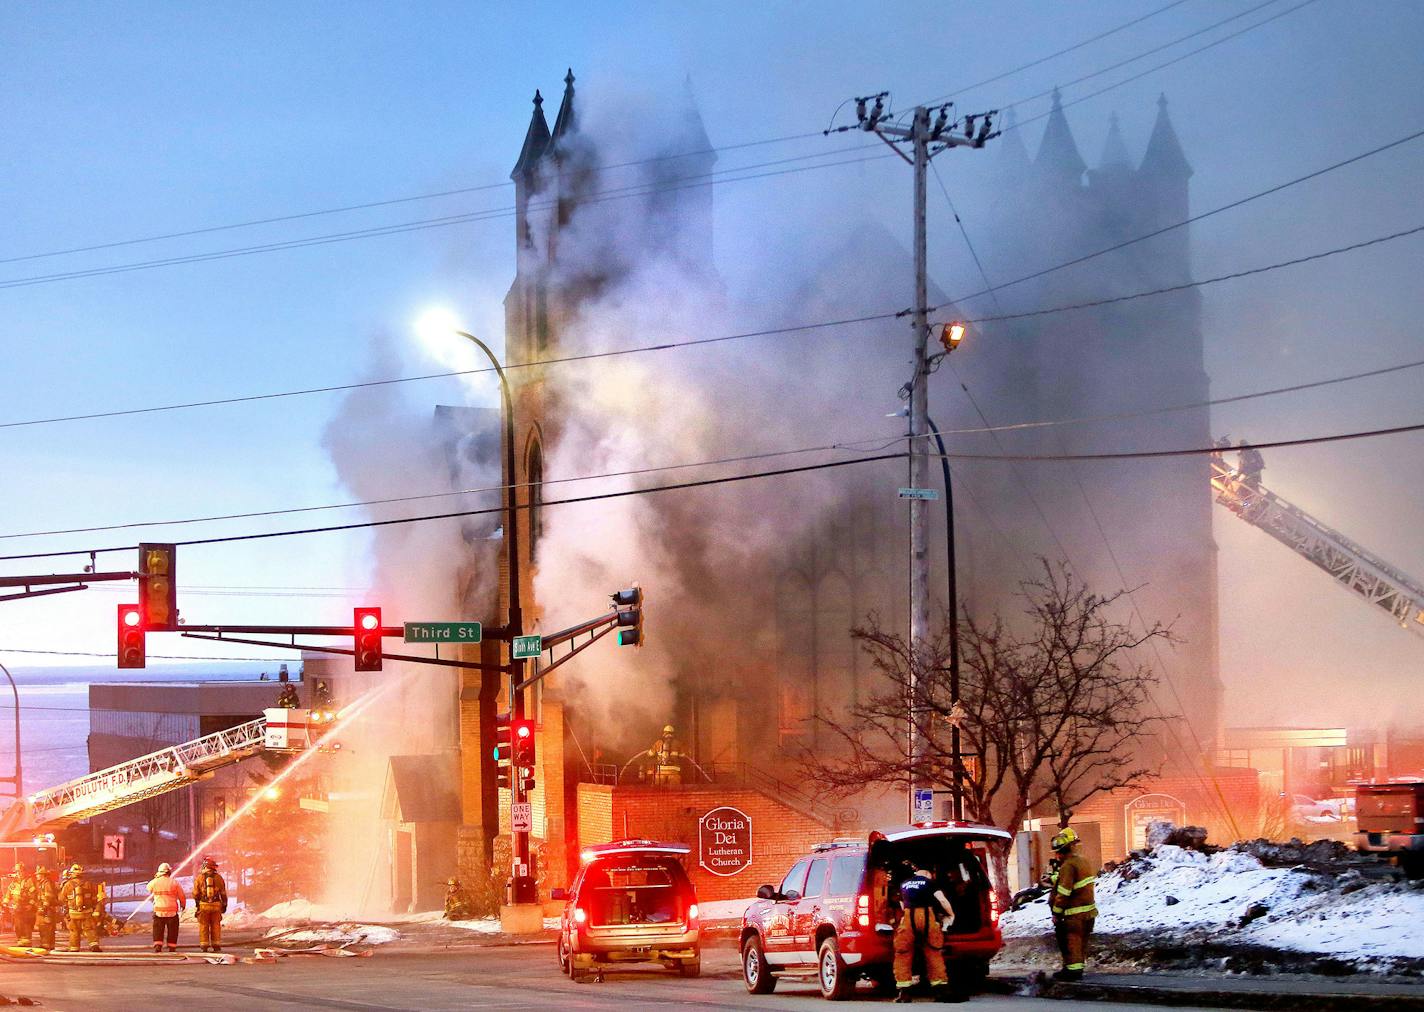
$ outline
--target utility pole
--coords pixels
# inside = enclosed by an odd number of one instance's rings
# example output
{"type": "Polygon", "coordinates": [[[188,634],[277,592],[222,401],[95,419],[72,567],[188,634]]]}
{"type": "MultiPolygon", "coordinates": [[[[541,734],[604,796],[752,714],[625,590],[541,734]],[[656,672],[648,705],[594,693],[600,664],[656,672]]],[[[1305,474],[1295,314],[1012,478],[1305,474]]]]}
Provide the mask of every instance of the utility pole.
{"type": "MultiPolygon", "coordinates": [[[[915,106],[908,127],[900,125],[903,116],[891,120],[884,106],[889,93],[856,98],[857,126],[838,130],[858,129],[876,134],[913,168],[914,262],[914,304],[911,311],[914,340],[914,374],[910,382],[909,482],[912,489],[925,489],[928,471],[927,377],[930,371],[927,290],[927,241],[926,196],[929,162],[936,154],[953,147],[981,148],[996,134],[991,123],[997,109],[950,122],[951,102],[935,108],[915,106]],[[912,153],[908,156],[896,144],[909,143],[912,153]]],[[[928,501],[922,497],[910,498],[910,677],[907,751],[908,771],[907,809],[910,822],[925,817],[915,809],[920,754],[918,722],[922,708],[918,673],[929,636],[928,501]]],[[[958,601],[949,601],[951,620],[957,624],[958,601]]]]}

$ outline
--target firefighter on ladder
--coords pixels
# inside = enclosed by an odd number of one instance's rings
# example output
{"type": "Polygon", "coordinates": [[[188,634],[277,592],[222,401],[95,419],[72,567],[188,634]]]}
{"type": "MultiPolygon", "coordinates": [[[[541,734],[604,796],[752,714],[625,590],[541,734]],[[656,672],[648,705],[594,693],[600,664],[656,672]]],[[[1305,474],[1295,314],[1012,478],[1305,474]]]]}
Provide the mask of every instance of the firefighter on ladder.
{"type": "Polygon", "coordinates": [[[893,969],[896,987],[896,1003],[907,1003],[912,1000],[909,991],[914,982],[913,967],[916,950],[923,952],[926,977],[942,1001],[951,1000],[943,952],[944,936],[954,922],[952,906],[942,890],[936,888],[930,872],[911,864],[910,873],[899,885],[901,914],[893,935],[893,969]]]}
{"type": "Polygon", "coordinates": [[[1051,908],[1056,936],[1063,964],[1062,968],[1053,975],[1056,980],[1074,981],[1081,979],[1085,969],[1087,944],[1092,933],[1097,911],[1095,900],[1096,871],[1085,857],[1076,850],[1080,836],[1070,827],[1061,830],[1051,841],[1052,849],[1061,857],[1061,863],[1054,874],[1051,908]]]}
{"type": "Polygon", "coordinates": [[[104,901],[104,885],[86,877],[81,866],[77,863],[71,866],[60,892],[61,905],[64,910],[69,937],[68,951],[79,952],[81,941],[86,942],[90,951],[99,952],[99,923],[104,901]]]}
{"type": "Polygon", "coordinates": [[[221,934],[222,918],[228,904],[225,882],[217,870],[216,862],[211,856],[203,859],[201,868],[193,883],[193,898],[197,913],[201,951],[221,952],[221,934]]]}

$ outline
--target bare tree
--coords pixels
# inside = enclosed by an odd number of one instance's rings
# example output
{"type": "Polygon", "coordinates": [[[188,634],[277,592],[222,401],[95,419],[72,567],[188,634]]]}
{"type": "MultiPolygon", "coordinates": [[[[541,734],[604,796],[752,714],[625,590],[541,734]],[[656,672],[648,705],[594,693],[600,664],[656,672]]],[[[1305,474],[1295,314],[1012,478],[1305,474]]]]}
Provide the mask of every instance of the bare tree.
{"type": "Polygon", "coordinates": [[[1136,784],[1153,771],[1140,762],[1138,746],[1152,734],[1156,720],[1143,713],[1158,675],[1137,657],[1139,648],[1154,640],[1172,640],[1169,628],[1157,623],[1137,634],[1111,616],[1125,591],[1102,595],[1090,591],[1067,567],[1042,561],[1043,575],[1020,585],[1023,619],[1012,623],[997,614],[989,622],[961,621],[961,692],[957,714],[950,697],[947,636],[943,631],[915,652],[902,635],[885,630],[874,617],[851,633],[870,657],[882,688],[848,709],[844,718],[817,717],[842,748],[802,754],[803,772],[831,793],[851,794],[869,784],[908,786],[911,773],[907,716],[913,711],[918,738],[915,777],[919,785],[950,789],[955,779],[949,733],[952,720],[960,724],[963,753],[972,757],[960,774],[968,817],[1015,832],[1030,812],[1049,805],[1065,826],[1075,808],[1097,793],[1136,784]]]}

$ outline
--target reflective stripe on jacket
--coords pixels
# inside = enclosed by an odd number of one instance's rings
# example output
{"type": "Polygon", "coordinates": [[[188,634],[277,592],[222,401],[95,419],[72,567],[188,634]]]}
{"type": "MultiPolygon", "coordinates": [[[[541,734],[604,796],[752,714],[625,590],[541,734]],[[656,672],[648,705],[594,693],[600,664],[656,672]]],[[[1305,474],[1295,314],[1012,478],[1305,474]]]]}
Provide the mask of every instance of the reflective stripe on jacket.
{"type": "Polygon", "coordinates": [[[186,895],[180,883],[170,875],[161,875],[154,878],[148,885],[148,890],[153,902],[153,915],[159,917],[171,917],[180,913],[186,902],[186,895]]]}
{"type": "Polygon", "coordinates": [[[1061,916],[1072,916],[1080,914],[1096,914],[1095,893],[1096,872],[1084,856],[1074,853],[1064,859],[1058,871],[1051,904],[1053,914],[1061,916]]]}

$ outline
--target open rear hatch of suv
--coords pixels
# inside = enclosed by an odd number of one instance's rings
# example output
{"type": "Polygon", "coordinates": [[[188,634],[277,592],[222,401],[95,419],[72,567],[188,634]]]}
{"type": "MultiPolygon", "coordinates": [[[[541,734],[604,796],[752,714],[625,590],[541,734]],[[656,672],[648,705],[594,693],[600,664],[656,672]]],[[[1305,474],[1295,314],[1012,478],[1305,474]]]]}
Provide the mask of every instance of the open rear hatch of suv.
{"type": "Polygon", "coordinates": [[[994,827],[947,822],[917,824],[871,831],[867,878],[871,923],[890,923],[890,899],[897,894],[900,882],[908,875],[910,864],[927,871],[952,904],[955,920],[945,942],[953,955],[978,955],[977,950],[1000,947],[994,891],[987,869],[991,866],[989,847],[1007,845],[1010,834],[994,827]]]}

